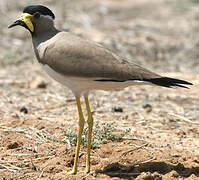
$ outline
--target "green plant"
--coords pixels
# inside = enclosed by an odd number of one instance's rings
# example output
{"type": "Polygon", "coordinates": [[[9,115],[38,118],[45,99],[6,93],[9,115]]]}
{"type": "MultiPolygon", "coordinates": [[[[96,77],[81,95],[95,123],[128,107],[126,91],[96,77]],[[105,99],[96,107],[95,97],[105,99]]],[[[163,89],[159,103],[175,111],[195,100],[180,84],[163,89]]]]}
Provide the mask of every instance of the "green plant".
{"type": "Polygon", "coordinates": [[[193,4],[194,3],[199,3],[199,0],[191,0],[193,4]]]}
{"type": "Polygon", "coordinates": [[[3,56],[0,60],[0,64],[2,64],[4,66],[12,64],[15,64],[24,60],[24,56],[18,55],[18,53],[14,50],[8,50],[3,56]]]}
{"type": "Polygon", "coordinates": [[[181,13],[188,12],[189,12],[193,6],[198,6],[199,2],[199,0],[176,0],[178,1],[174,1],[175,6],[173,6],[177,9],[175,10],[179,10],[181,13]]]}
{"type": "MultiPolygon", "coordinates": [[[[126,135],[132,130],[129,128],[125,130],[121,133],[116,133],[116,129],[114,126],[115,122],[109,123],[106,124],[101,127],[100,127],[98,122],[96,122],[96,124],[94,127],[93,131],[91,148],[94,149],[98,147],[99,147],[100,144],[104,144],[108,142],[109,141],[120,141],[126,135]]],[[[65,142],[66,144],[67,140],[65,139],[69,139],[71,144],[77,145],[76,144],[77,138],[77,134],[73,131],[71,129],[70,124],[67,130],[66,130],[62,128],[62,130],[61,128],[63,135],[67,138],[60,140],[59,140],[52,138],[47,138],[49,139],[58,142],[65,142]]],[[[87,145],[87,141],[88,127],[87,125],[84,129],[81,142],[84,147],[88,146],[87,145]]]]}

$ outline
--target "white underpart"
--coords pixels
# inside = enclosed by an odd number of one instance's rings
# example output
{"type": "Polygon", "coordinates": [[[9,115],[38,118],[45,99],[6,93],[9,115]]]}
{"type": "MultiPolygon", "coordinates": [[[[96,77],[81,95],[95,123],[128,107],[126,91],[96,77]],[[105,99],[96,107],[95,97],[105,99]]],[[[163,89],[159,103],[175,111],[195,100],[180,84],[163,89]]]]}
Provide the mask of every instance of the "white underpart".
{"type": "Polygon", "coordinates": [[[43,69],[47,72],[47,74],[55,80],[71,89],[75,96],[87,95],[90,90],[103,90],[108,91],[119,90],[133,85],[152,84],[147,82],[135,80],[135,81],[116,82],[105,81],[107,82],[98,81],[94,81],[97,79],[89,78],[71,77],[60,74],[55,71],[50,67],[47,65],[42,65],[43,69]]]}

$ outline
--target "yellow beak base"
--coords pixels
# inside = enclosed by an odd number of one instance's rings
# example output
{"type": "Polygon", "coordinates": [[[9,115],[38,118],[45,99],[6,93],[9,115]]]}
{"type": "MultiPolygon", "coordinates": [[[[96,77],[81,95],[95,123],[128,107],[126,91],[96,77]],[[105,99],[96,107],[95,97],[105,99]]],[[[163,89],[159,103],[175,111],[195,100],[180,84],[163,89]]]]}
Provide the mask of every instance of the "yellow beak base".
{"type": "Polygon", "coordinates": [[[24,22],[31,32],[34,32],[34,27],[31,20],[31,16],[32,17],[34,16],[28,13],[23,13],[19,19],[20,20],[24,22]]]}

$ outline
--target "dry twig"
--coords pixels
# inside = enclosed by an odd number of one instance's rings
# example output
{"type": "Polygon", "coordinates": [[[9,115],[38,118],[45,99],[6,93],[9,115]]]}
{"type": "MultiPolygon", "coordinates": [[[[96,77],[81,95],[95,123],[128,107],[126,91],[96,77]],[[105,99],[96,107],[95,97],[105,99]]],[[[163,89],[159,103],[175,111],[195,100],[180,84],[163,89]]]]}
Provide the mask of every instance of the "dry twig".
{"type": "Polygon", "coordinates": [[[146,143],[141,146],[138,146],[134,148],[129,150],[122,153],[122,156],[127,154],[128,153],[142,148],[148,145],[150,143],[146,143]]]}
{"type": "Polygon", "coordinates": [[[14,172],[16,172],[16,170],[21,170],[21,168],[15,166],[5,161],[0,160],[0,166],[1,166],[9,171],[14,172]],[[4,165],[5,164],[7,165],[4,165]]]}
{"type": "Polygon", "coordinates": [[[184,120],[182,121],[193,124],[199,125],[199,123],[198,122],[194,122],[183,116],[176,114],[170,113],[169,115],[176,117],[180,120],[184,120]]]}
{"type": "Polygon", "coordinates": [[[13,172],[14,172],[15,174],[16,170],[10,168],[2,164],[0,164],[0,168],[1,167],[8,170],[8,171],[13,172]]]}

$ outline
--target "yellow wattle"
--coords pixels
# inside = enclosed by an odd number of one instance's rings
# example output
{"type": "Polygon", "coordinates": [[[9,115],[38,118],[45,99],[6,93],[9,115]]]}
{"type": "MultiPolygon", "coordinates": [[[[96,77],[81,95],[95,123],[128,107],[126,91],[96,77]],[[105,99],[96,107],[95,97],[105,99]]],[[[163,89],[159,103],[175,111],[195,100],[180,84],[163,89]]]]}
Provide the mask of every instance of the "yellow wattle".
{"type": "Polygon", "coordinates": [[[19,19],[23,21],[27,26],[30,30],[32,32],[34,32],[34,27],[32,23],[30,18],[34,16],[28,13],[23,13],[19,19]]]}

